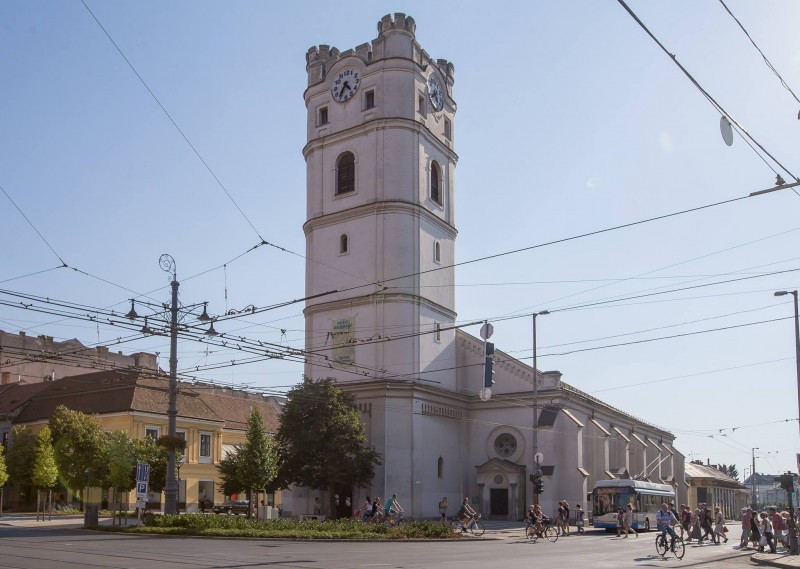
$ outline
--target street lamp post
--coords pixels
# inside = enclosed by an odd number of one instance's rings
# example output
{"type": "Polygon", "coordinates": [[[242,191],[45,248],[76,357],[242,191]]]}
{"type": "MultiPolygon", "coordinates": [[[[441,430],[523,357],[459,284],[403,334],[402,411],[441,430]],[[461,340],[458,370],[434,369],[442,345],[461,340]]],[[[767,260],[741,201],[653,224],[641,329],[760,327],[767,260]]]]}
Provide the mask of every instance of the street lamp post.
{"type": "MultiPolygon", "coordinates": [[[[533,471],[532,474],[539,475],[538,444],[538,388],[537,355],[537,332],[536,321],[538,316],[550,314],[548,310],[544,310],[537,313],[532,313],[532,350],[533,386],[533,424],[532,467],[533,471]]],[[[532,493],[533,499],[532,504],[539,504],[539,495],[533,491],[532,493]]],[[[532,477],[532,481],[535,491],[535,483],[532,477]]]]}
{"type": "MultiPolygon", "coordinates": [[[[796,367],[796,377],[798,396],[798,419],[800,419],[800,319],[798,316],[798,290],[788,291],[777,291],[773,294],[778,297],[790,294],[793,296],[794,313],[795,335],[796,367]]],[[[798,542],[795,512],[791,498],[791,494],[789,494],[790,508],[790,516],[788,521],[788,525],[790,542],[790,550],[792,554],[796,555],[800,549],[798,542]]]]}
{"type": "Polygon", "coordinates": [[[800,320],[798,317],[798,290],[792,291],[778,291],[773,294],[776,296],[784,296],[790,293],[793,297],[794,311],[795,335],[796,365],[796,376],[798,395],[798,415],[800,419],[800,320]]]}
{"type": "Polygon", "coordinates": [[[170,255],[164,253],[158,261],[163,271],[172,273],[171,289],[172,293],[171,304],[170,337],[169,380],[168,423],[168,435],[169,439],[166,481],[164,490],[165,498],[164,510],[166,514],[177,514],[177,501],[178,487],[176,477],[176,455],[175,451],[176,425],[178,411],[177,404],[177,347],[178,291],[179,285],[176,274],[176,263],[170,255]]]}

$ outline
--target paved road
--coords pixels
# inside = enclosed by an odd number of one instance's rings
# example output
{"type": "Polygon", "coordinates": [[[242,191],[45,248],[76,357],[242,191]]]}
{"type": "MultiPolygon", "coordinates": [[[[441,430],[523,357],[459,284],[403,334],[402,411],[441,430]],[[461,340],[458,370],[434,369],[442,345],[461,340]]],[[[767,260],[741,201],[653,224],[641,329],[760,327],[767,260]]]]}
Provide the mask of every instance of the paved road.
{"type": "Polygon", "coordinates": [[[751,566],[750,551],[739,551],[729,546],[689,546],[682,562],[672,557],[663,560],[654,553],[654,532],[625,540],[600,532],[562,538],[556,543],[540,542],[533,544],[517,537],[522,532],[506,530],[486,533],[486,539],[467,542],[404,542],[400,543],[294,542],[242,539],[215,539],[118,535],[84,531],[68,527],[22,527],[0,526],[0,569],[72,569],[83,568],[146,569],[231,568],[244,569],[262,567],[293,569],[403,568],[408,569],[465,567],[514,569],[532,564],[562,568],[583,567],[593,569],[635,567],[691,567],[738,568],[751,566]]]}

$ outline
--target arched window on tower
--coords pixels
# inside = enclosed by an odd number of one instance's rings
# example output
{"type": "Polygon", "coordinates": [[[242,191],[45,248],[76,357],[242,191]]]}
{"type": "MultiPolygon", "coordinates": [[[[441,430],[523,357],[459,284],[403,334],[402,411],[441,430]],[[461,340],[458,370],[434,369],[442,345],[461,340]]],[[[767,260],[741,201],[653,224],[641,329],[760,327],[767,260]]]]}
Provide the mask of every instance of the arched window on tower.
{"type": "Polygon", "coordinates": [[[439,241],[435,241],[434,246],[434,262],[439,263],[441,262],[441,248],[440,243],[439,241]]]}
{"type": "Polygon", "coordinates": [[[440,191],[440,175],[441,171],[438,163],[434,161],[431,163],[430,180],[430,195],[432,200],[439,204],[442,203],[440,191]]]}
{"type": "Polygon", "coordinates": [[[344,152],[339,157],[336,164],[336,195],[338,195],[354,191],[355,187],[355,158],[352,152],[344,152]]]}
{"type": "Polygon", "coordinates": [[[340,237],[339,247],[340,251],[339,252],[340,254],[344,254],[348,253],[349,249],[349,246],[348,237],[346,234],[342,234],[340,237]]]}
{"type": "Polygon", "coordinates": [[[441,479],[444,477],[443,466],[444,462],[442,457],[439,457],[438,460],[437,466],[437,470],[438,478],[441,479]]]}

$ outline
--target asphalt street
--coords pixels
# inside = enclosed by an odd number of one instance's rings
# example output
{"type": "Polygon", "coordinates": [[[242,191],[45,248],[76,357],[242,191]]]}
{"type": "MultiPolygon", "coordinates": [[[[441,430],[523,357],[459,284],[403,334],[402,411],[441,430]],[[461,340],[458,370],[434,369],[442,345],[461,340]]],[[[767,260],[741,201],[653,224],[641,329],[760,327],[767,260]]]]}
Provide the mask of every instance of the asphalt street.
{"type": "Polygon", "coordinates": [[[643,534],[636,539],[624,539],[600,532],[591,532],[585,536],[562,537],[555,543],[544,542],[530,543],[522,537],[522,530],[488,531],[482,539],[454,542],[302,542],[244,539],[221,539],[119,535],[61,527],[0,527],[0,569],[24,569],[123,568],[127,569],[246,568],[269,567],[290,569],[415,568],[448,567],[523,567],[533,562],[552,567],[586,567],[591,569],[634,567],[704,567],[727,568],[753,566],[749,560],[752,551],[740,551],[728,545],[689,545],[683,561],[670,556],[664,559],[656,555],[654,547],[655,533],[643,534]]]}

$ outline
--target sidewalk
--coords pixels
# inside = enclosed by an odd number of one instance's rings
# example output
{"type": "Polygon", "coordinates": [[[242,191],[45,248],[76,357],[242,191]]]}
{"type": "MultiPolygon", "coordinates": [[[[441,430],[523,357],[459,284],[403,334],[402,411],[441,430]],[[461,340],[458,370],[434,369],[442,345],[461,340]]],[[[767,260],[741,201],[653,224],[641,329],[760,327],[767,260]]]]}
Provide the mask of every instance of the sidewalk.
{"type": "Polygon", "coordinates": [[[760,553],[760,552],[751,556],[751,561],[758,564],[763,565],[788,569],[796,569],[800,568],[800,555],[791,555],[787,553],[779,554],[760,553]]]}
{"type": "MultiPolygon", "coordinates": [[[[50,520],[40,521],[36,521],[36,513],[4,513],[0,519],[0,527],[4,526],[17,527],[38,528],[52,527],[77,529],[82,528],[84,519],[83,514],[71,515],[53,515],[50,520]]],[[[112,525],[112,518],[108,517],[102,517],[99,521],[99,525],[112,525]]],[[[129,518],[128,525],[134,525],[138,524],[137,518],[129,518]]]]}

